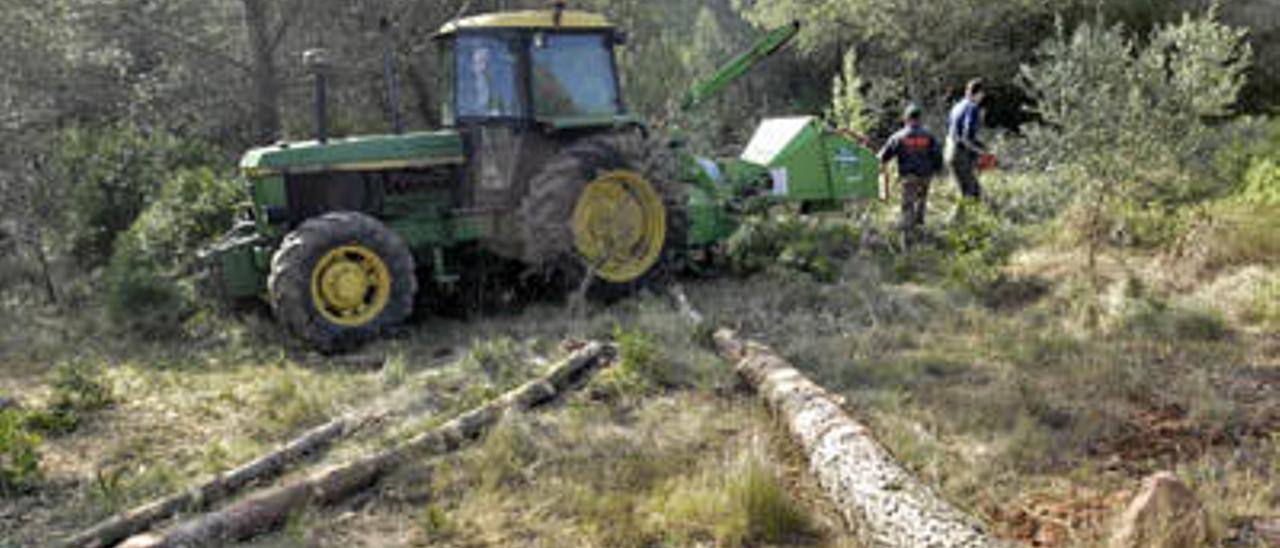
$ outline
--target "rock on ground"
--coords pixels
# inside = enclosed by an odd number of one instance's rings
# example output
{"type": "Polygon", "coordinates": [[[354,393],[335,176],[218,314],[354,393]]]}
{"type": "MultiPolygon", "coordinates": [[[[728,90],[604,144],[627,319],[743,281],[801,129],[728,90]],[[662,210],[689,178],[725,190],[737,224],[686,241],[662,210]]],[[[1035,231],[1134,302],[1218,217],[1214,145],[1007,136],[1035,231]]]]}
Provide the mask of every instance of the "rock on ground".
{"type": "Polygon", "coordinates": [[[1159,472],[1145,479],[1142,488],[1119,519],[1110,542],[1111,548],[1196,548],[1206,545],[1208,541],[1207,517],[1200,503],[1190,489],[1170,472],[1159,472]]]}

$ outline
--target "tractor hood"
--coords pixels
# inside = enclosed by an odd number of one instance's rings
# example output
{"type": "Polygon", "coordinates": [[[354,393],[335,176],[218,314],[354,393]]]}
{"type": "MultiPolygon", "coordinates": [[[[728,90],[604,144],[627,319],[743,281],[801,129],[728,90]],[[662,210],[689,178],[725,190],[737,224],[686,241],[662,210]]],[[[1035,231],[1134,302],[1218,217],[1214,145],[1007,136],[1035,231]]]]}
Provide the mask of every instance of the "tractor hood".
{"type": "Polygon", "coordinates": [[[241,158],[240,167],[246,177],[255,177],[287,173],[300,173],[324,171],[358,171],[415,168],[465,163],[462,139],[456,131],[437,131],[389,135],[380,135],[333,139],[322,142],[314,141],[286,142],[250,150],[241,158]]]}

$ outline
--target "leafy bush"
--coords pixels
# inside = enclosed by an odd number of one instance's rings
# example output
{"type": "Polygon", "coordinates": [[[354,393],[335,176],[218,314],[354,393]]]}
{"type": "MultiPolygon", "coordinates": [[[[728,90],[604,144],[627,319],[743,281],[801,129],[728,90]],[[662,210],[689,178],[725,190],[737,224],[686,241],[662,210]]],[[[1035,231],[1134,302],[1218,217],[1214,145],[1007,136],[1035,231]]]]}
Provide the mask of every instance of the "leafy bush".
{"type": "Polygon", "coordinates": [[[1280,160],[1269,157],[1256,159],[1244,176],[1243,187],[1236,197],[1239,202],[1255,205],[1280,206],[1280,160]]]}
{"type": "Polygon", "coordinates": [[[471,348],[465,359],[469,368],[473,368],[483,372],[493,386],[503,388],[513,386],[522,379],[522,373],[525,368],[522,349],[517,341],[508,336],[500,336],[495,338],[485,340],[473,341],[471,348]]]}
{"type": "Polygon", "coordinates": [[[860,245],[862,233],[860,228],[844,221],[827,221],[823,219],[787,214],[748,218],[726,243],[726,257],[733,270],[743,273],[757,271],[776,264],[808,274],[821,281],[830,281],[836,277],[838,261],[849,258],[860,245]]]}
{"type": "Polygon", "coordinates": [[[8,495],[28,490],[41,478],[39,448],[42,441],[39,435],[28,430],[24,414],[20,411],[12,409],[2,409],[0,413],[0,495],[8,495]]]}
{"type": "Polygon", "coordinates": [[[1261,284],[1257,287],[1250,301],[1246,304],[1242,316],[1245,321],[1273,332],[1280,329],[1280,277],[1276,277],[1261,284]]]}
{"type": "Polygon", "coordinates": [[[1043,168],[1061,171],[1073,185],[1077,211],[1075,231],[1083,234],[1092,259],[1101,246],[1111,243],[1134,244],[1150,239],[1160,244],[1169,238],[1161,208],[1196,202],[1217,194],[1232,183],[1212,177],[1211,154],[1220,135],[1206,121],[1229,115],[1243,86],[1252,56],[1244,31],[1218,23],[1214,9],[1201,17],[1185,16],[1181,22],[1157,27],[1143,40],[1130,39],[1123,28],[1083,24],[1068,36],[1060,22],[1057,35],[1038,48],[1039,63],[1022,67],[1020,84],[1035,101],[1040,124],[1025,128],[1030,141],[1039,146],[1034,156],[1043,168]],[[1114,238],[1118,226],[1125,233],[1146,232],[1137,238],[1114,238]]]}
{"type": "Polygon", "coordinates": [[[207,145],[196,141],[185,140],[165,131],[144,129],[131,125],[112,127],[67,130],[60,135],[51,157],[44,199],[53,211],[68,211],[66,241],[73,254],[83,265],[94,267],[104,264],[109,258],[117,235],[128,229],[146,208],[171,172],[187,168],[218,163],[219,159],[207,145]]]}
{"type": "Polygon", "coordinates": [[[26,419],[29,426],[40,431],[53,435],[66,434],[76,430],[84,420],[85,415],[108,407],[115,402],[115,397],[100,368],[82,359],[74,359],[55,366],[51,376],[50,384],[53,394],[46,409],[30,412],[26,419]]]}
{"type": "Polygon", "coordinates": [[[1161,338],[1171,340],[1219,340],[1228,336],[1228,328],[1221,314],[1211,310],[1186,308],[1169,303],[1167,299],[1153,293],[1139,280],[1131,278],[1117,286],[1109,299],[1111,318],[1110,328],[1112,332],[1161,338]]]}
{"type": "Polygon", "coordinates": [[[107,271],[107,309],[109,317],[117,324],[144,335],[161,336],[175,334],[192,306],[191,290],[178,280],[193,264],[197,248],[230,228],[236,206],[243,194],[233,180],[223,178],[206,168],[197,168],[178,172],[166,180],[157,198],[118,240],[107,271]]]}
{"type": "Polygon", "coordinates": [[[856,49],[851,48],[844,55],[841,72],[832,79],[832,103],[826,114],[827,121],[838,128],[850,130],[859,134],[866,134],[873,128],[874,122],[868,114],[868,104],[862,93],[864,84],[857,67],[858,61],[856,49]]]}
{"type": "Polygon", "coordinates": [[[1061,173],[998,172],[990,183],[983,186],[987,198],[1000,216],[1014,223],[1027,225],[1044,223],[1057,217],[1072,198],[1070,182],[1061,173]]]}
{"type": "Polygon", "coordinates": [[[1280,238],[1275,237],[1280,231],[1280,204],[1265,204],[1243,203],[1238,199],[1215,202],[1189,215],[1188,228],[1181,236],[1171,253],[1180,269],[1194,275],[1202,275],[1230,267],[1253,264],[1261,265],[1280,264],[1280,238]]]}
{"type": "Polygon", "coordinates": [[[984,207],[969,205],[958,221],[942,231],[942,242],[949,255],[944,262],[944,273],[947,281],[954,285],[979,294],[996,286],[1003,276],[1002,268],[1016,249],[1018,241],[1017,233],[1008,221],[1000,218],[984,207]]]}
{"type": "Polygon", "coordinates": [[[658,350],[651,336],[642,331],[625,329],[621,326],[614,326],[613,339],[619,348],[620,358],[618,363],[596,376],[591,389],[593,396],[606,399],[637,398],[650,394],[659,388],[674,386],[676,375],[672,366],[658,354],[658,350]]]}

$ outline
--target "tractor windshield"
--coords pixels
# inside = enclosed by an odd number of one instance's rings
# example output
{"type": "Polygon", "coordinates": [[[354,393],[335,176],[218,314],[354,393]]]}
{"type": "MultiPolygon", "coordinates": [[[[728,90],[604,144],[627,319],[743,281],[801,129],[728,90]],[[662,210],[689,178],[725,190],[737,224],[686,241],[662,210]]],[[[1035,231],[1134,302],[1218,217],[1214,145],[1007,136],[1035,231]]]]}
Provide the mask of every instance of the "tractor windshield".
{"type": "Polygon", "coordinates": [[[463,35],[457,41],[457,66],[456,70],[458,117],[519,117],[524,111],[517,82],[519,56],[512,40],[501,36],[463,35]]]}
{"type": "Polygon", "coordinates": [[[614,115],[619,113],[618,88],[609,40],[602,34],[546,34],[535,40],[532,50],[534,111],[536,116],[573,116],[614,115]]]}

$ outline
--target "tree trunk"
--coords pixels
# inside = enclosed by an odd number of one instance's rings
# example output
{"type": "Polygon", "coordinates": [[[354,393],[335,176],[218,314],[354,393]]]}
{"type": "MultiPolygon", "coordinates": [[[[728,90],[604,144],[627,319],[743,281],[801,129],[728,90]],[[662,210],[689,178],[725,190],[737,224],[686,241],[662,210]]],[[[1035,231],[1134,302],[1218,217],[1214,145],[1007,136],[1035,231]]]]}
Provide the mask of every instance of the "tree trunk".
{"type": "Polygon", "coordinates": [[[986,534],[973,519],[942,499],[898,465],[887,451],[875,441],[870,431],[847,414],[833,396],[808,379],[768,348],[757,343],[740,341],[732,331],[722,330],[715,334],[716,350],[724,357],[735,362],[738,373],[752,385],[787,426],[791,434],[801,445],[811,471],[847,521],[870,545],[900,547],[983,547],[1004,545],[986,534]]]}
{"type": "Polygon", "coordinates": [[[343,416],[313,429],[277,450],[236,469],[220,475],[200,486],[161,499],[114,516],[62,542],[64,548],[110,546],[124,538],[146,530],[154,524],[181,512],[203,510],[233,495],[248,484],[277,477],[293,462],[305,456],[322,450],[335,440],[350,434],[369,420],[343,416]]]}
{"type": "Polygon", "coordinates": [[[614,351],[608,344],[592,343],[580,350],[545,376],[521,386],[436,428],[391,448],[319,471],[303,479],[255,494],[219,511],[194,517],[160,533],[135,536],[120,546],[130,548],[219,546],[265,533],[283,524],[291,513],[310,506],[332,504],[368,487],[403,463],[452,452],[477,439],[511,409],[531,409],[542,405],[578,385],[584,377],[612,358],[614,351]]]}
{"type": "Polygon", "coordinates": [[[259,143],[273,142],[280,137],[281,121],[279,106],[280,86],[275,57],[275,52],[280,38],[271,35],[267,5],[269,0],[243,0],[244,18],[251,58],[255,139],[259,143]]]}

